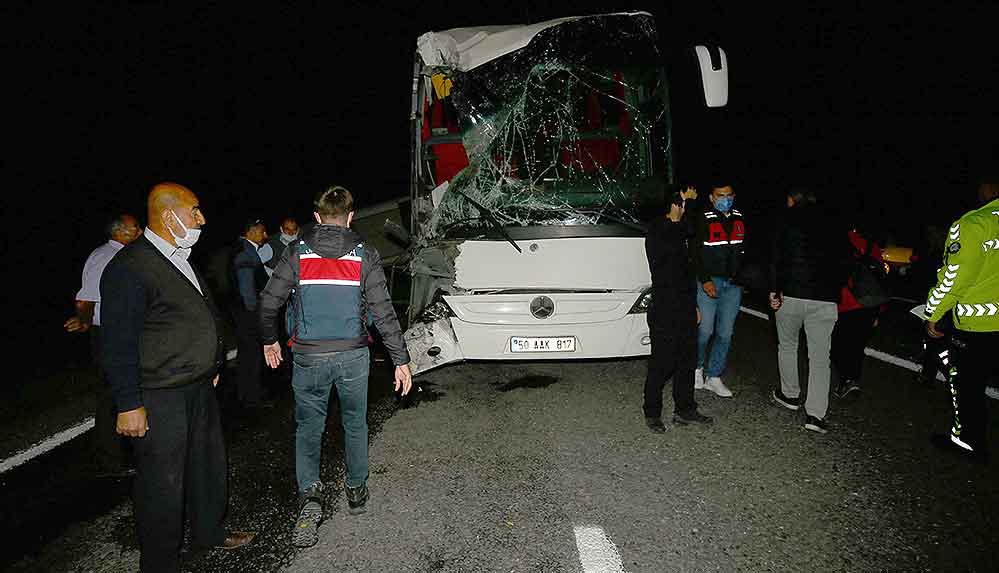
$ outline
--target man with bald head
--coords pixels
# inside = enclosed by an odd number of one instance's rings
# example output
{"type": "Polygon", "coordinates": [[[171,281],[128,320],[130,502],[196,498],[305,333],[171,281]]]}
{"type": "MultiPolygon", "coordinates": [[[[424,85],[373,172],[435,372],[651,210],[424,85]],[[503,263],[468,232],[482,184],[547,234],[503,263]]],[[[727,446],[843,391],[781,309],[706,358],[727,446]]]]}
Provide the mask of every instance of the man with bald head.
{"type": "Polygon", "coordinates": [[[131,439],[137,470],[133,495],[143,571],[179,571],[184,514],[190,519],[191,549],[196,554],[211,548],[234,549],[250,542],[254,534],[239,532],[227,533],[222,524],[227,503],[227,464],[217,402],[213,391],[224,363],[219,312],[203,279],[187,260],[206,222],[194,192],[174,182],[154,185],[148,197],[148,225],[143,235],[123,249],[109,263],[100,282],[103,321],[101,362],[110,383],[117,411],[117,432],[131,439]]]}
{"type": "Polygon", "coordinates": [[[113,219],[107,226],[108,241],[92,251],[85,263],[82,275],[82,286],[75,298],[75,315],[65,321],[64,328],[71,333],[89,332],[93,359],[97,365],[98,387],[93,436],[96,444],[95,459],[98,477],[128,477],[136,473],[128,457],[127,445],[123,437],[117,434],[115,427],[116,412],[113,403],[110,388],[99,365],[101,342],[100,281],[105,268],[114,255],[126,245],[140,236],[141,230],[137,219],[129,214],[121,214],[113,219]]]}

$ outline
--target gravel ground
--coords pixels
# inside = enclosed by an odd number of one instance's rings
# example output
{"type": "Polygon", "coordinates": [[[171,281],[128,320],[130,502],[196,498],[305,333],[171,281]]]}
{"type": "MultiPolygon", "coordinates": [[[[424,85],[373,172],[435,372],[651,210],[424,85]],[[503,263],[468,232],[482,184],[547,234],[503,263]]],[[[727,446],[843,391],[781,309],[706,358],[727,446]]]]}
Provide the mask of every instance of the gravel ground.
{"type": "Polygon", "coordinates": [[[999,500],[995,467],[971,466],[936,453],[926,442],[931,431],[947,427],[948,398],[943,386],[917,387],[906,371],[870,360],[866,362],[868,384],[859,400],[831,405],[829,435],[803,431],[801,415],[774,406],[767,397],[778,376],[766,321],[741,317],[727,379],[737,397],[728,400],[697,392],[702,411],[717,417],[714,427],[673,427],[662,437],[646,431],[639,406],[645,361],[524,364],[467,364],[444,368],[424,376],[440,399],[393,415],[372,447],[371,512],[361,517],[349,516],[341,505],[322,527],[320,545],[299,553],[289,571],[580,571],[573,527],[600,526],[619,550],[626,571],[721,571],[996,570],[998,532],[993,512],[999,500]]]}
{"type": "MultiPolygon", "coordinates": [[[[770,323],[742,314],[725,380],[737,395],[731,400],[698,391],[702,411],[717,418],[712,427],[671,427],[664,436],[647,432],[640,409],[645,360],[510,364],[474,363],[445,367],[422,376],[420,398],[400,408],[387,390],[388,368],[377,363],[372,378],[370,511],[361,517],[348,516],[341,493],[343,472],[336,409],[332,410],[322,476],[333,486],[326,496],[328,515],[316,547],[296,551],[287,544],[294,515],[293,425],[290,392],[282,393],[274,409],[249,416],[223,406],[230,458],[230,527],[259,531],[255,544],[236,553],[215,552],[187,564],[186,571],[582,571],[574,528],[600,527],[617,549],[624,571],[994,571],[999,569],[999,531],[994,509],[999,506],[999,465],[973,466],[937,453],[926,443],[930,432],[947,429],[950,398],[944,385],[918,386],[908,371],[867,359],[864,391],[858,400],[830,405],[830,434],[823,436],[802,430],[802,416],[771,404],[767,394],[778,378],[770,323]]],[[[6,552],[13,571],[136,571],[138,555],[126,483],[104,483],[85,478],[86,440],[76,440],[3,476],[6,552]]]]}

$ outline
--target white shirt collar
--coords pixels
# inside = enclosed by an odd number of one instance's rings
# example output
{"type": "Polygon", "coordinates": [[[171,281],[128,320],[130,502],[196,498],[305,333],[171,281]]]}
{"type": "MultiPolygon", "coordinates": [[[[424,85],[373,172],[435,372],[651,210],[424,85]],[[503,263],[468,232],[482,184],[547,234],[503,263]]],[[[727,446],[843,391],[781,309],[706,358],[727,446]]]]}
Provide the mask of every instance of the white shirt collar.
{"type": "Polygon", "coordinates": [[[124,244],[113,239],[108,240],[108,245],[116,251],[121,249],[125,246],[124,244]]]}
{"type": "Polygon", "coordinates": [[[191,248],[181,248],[171,244],[147,227],[144,234],[149,241],[163,254],[168,258],[177,257],[186,261],[189,257],[191,253],[191,248]]]}

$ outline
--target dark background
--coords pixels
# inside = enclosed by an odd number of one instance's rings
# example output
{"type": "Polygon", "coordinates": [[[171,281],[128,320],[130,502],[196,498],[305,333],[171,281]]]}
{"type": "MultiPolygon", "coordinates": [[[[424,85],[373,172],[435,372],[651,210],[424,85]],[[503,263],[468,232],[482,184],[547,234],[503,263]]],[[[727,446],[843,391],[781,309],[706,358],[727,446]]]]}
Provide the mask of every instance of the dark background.
{"type": "Polygon", "coordinates": [[[8,304],[14,309],[6,326],[18,349],[47,356],[29,361],[38,372],[59,366],[62,351],[84,348],[60,327],[70,314],[84,259],[103,239],[103,225],[118,211],[134,212],[145,223],[144,195],[154,182],[174,179],[197,192],[209,223],[197,250],[207,252],[236,236],[238,221],[252,215],[276,222],[287,213],[307,218],[312,195],[333,182],[353,190],[359,207],[408,194],[408,132],[412,62],[416,38],[425,31],[477,25],[531,23],[561,16],[639,9],[656,15],[664,58],[675,66],[674,86],[685,107],[675,109],[678,175],[696,184],[721,175],[734,183],[740,208],[763,218],[778,207],[788,186],[821,187],[842,207],[878,225],[889,240],[916,242],[928,222],[946,223],[972,204],[975,177],[996,171],[996,80],[999,76],[994,2],[942,3],[815,3],[637,2],[615,4],[580,1],[569,3],[413,3],[400,6],[342,3],[103,3],[95,6],[46,4],[4,7],[8,152],[4,156],[8,304]],[[726,49],[730,66],[730,105],[722,111],[693,110],[687,105],[695,78],[688,50],[693,43],[715,41],[726,49]]]}

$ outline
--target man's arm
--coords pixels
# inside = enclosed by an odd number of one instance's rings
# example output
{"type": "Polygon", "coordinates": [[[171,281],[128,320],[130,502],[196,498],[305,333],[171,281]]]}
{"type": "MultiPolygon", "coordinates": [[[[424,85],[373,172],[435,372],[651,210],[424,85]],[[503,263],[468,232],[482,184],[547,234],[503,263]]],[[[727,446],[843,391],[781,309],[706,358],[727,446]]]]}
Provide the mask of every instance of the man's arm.
{"type": "Polygon", "coordinates": [[[299,270],[297,252],[297,244],[293,243],[284,249],[274,270],[259,298],[259,307],[260,324],[262,341],[265,346],[272,345],[278,341],[278,332],[276,319],[281,307],[285,304],[292,290],[298,282],[299,270]]]}
{"type": "Polygon", "coordinates": [[[124,265],[111,263],[103,274],[100,289],[102,297],[101,364],[110,383],[115,404],[119,412],[127,412],[140,408],[142,404],[140,385],[140,343],[144,324],[147,300],[145,288],[138,276],[124,265]]]}
{"type": "Polygon", "coordinates": [[[973,220],[966,221],[958,220],[950,229],[945,243],[943,264],[938,273],[938,279],[934,288],[930,290],[924,312],[928,322],[927,329],[933,328],[946,312],[952,309],[963,296],[966,291],[975,284],[979,277],[983,261],[983,253],[980,246],[985,239],[986,230],[977,222],[973,220]]]}
{"type": "Polygon", "coordinates": [[[365,255],[362,264],[364,268],[362,275],[364,279],[363,289],[367,307],[373,322],[381,335],[384,343],[389,352],[393,362],[397,366],[404,365],[410,363],[410,357],[403,338],[401,328],[392,305],[380,256],[375,248],[365,245],[365,255]]]}
{"type": "Polygon", "coordinates": [[[75,300],[76,315],[68,319],[64,323],[64,327],[69,333],[80,332],[85,332],[89,330],[92,324],[94,312],[96,302],[81,300],[75,300]]]}
{"type": "Polygon", "coordinates": [[[256,262],[250,259],[250,253],[244,249],[239,252],[234,258],[233,267],[234,265],[238,291],[241,301],[244,308],[251,311],[255,311],[258,303],[254,277],[254,269],[256,262]]]}

